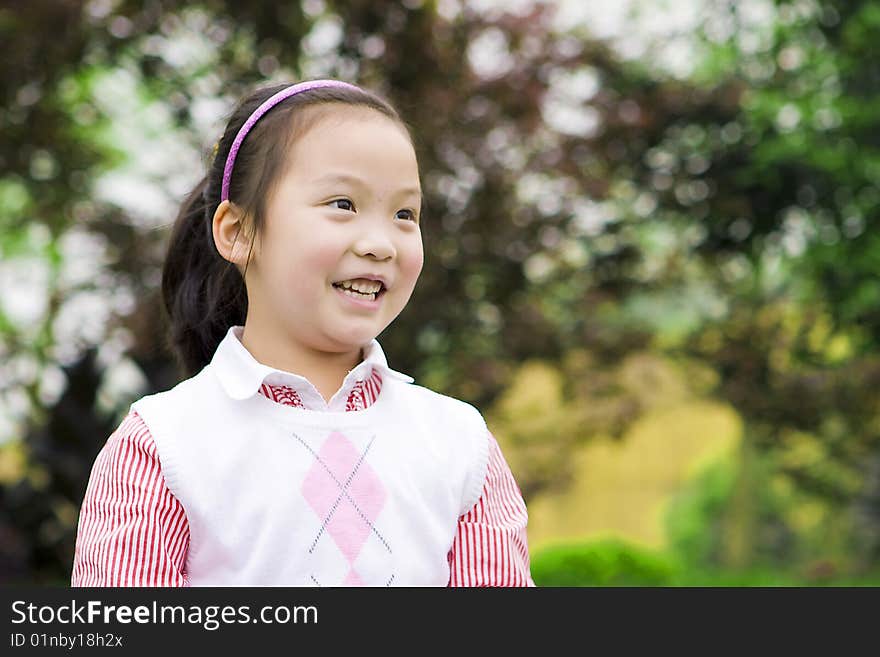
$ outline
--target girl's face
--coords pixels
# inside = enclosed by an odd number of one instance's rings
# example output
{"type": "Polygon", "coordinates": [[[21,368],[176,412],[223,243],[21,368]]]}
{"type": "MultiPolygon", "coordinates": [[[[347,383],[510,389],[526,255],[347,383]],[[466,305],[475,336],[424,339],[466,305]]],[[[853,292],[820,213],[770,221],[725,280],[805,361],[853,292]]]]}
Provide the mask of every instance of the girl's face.
{"type": "Polygon", "coordinates": [[[376,110],[342,105],[319,110],[327,113],[295,141],[287,169],[269,201],[262,236],[256,241],[246,280],[249,302],[248,321],[258,321],[261,330],[319,351],[342,352],[360,348],[381,333],[407,305],[423,265],[423,249],[420,225],[421,192],[416,155],[403,128],[376,110]],[[374,302],[352,297],[333,284],[342,281],[363,278],[382,278],[385,286],[374,302]],[[269,326],[277,326],[282,333],[275,333],[269,326]]]}

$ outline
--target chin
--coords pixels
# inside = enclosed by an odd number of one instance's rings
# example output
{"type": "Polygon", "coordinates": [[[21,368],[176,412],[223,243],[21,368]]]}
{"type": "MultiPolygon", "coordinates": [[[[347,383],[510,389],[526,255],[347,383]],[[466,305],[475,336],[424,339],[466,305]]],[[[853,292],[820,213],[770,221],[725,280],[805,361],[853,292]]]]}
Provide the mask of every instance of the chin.
{"type": "Polygon", "coordinates": [[[350,349],[363,347],[370,343],[378,334],[374,330],[370,331],[354,331],[341,334],[332,334],[332,339],[341,346],[350,349]]]}

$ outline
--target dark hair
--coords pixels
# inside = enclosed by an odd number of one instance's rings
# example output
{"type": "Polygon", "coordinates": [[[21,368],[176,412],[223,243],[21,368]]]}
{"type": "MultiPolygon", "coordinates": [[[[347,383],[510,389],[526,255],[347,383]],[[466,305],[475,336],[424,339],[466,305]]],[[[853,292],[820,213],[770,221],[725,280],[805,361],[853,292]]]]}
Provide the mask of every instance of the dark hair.
{"type": "MultiPolygon", "coordinates": [[[[257,89],[242,100],[232,112],[206,175],[185,198],[172,229],[162,271],[162,295],[167,324],[166,347],[173,354],[182,377],[191,377],[209,363],[217,347],[231,326],[245,324],[248,302],[244,274],[230,261],[221,256],[214,243],[212,227],[214,213],[220,203],[221,185],[227,155],[240,128],[254,110],[270,97],[290,85],[280,84],[257,89]]],[[[249,264],[254,240],[263,227],[267,200],[286,167],[291,144],[327,113],[302,110],[322,105],[340,104],[372,108],[397,122],[412,140],[409,128],[388,101],[369,91],[338,87],[325,87],[295,94],[272,108],[253,126],[238,151],[230,184],[229,198],[245,215],[250,248],[247,260],[249,264]]]]}

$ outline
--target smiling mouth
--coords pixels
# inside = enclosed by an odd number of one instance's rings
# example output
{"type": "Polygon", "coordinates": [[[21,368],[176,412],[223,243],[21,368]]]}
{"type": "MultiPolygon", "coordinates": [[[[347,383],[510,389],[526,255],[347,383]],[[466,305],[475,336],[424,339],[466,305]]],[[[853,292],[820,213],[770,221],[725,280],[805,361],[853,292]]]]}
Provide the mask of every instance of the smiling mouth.
{"type": "Polygon", "coordinates": [[[370,301],[376,300],[386,293],[386,289],[383,284],[378,291],[374,293],[362,293],[349,288],[345,288],[341,285],[336,283],[331,284],[343,293],[351,296],[356,299],[360,299],[370,301]]]}

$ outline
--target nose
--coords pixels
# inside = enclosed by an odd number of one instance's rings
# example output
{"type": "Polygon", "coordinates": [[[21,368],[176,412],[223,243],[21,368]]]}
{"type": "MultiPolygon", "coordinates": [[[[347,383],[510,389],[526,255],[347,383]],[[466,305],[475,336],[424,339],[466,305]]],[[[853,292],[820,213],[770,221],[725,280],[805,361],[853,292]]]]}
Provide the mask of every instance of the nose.
{"type": "Polygon", "coordinates": [[[361,256],[371,256],[379,260],[384,260],[396,256],[396,250],[393,241],[389,235],[388,227],[381,225],[380,221],[374,222],[365,222],[363,233],[360,235],[353,248],[354,252],[361,256]]]}

